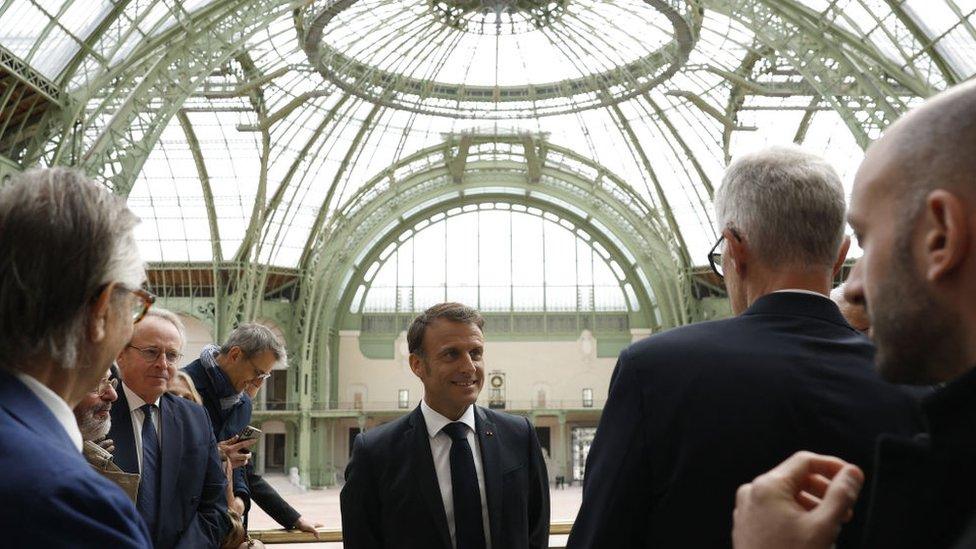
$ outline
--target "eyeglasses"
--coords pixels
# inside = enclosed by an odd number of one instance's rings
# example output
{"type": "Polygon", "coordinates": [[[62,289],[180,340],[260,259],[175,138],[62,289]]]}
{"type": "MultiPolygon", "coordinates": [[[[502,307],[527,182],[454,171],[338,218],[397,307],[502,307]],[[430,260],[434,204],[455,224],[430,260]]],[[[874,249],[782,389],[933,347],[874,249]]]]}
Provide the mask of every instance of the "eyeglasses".
{"type": "Polygon", "coordinates": [[[154,303],[156,299],[155,295],[141,288],[136,288],[122,287],[126,290],[130,292],[137,298],[133,303],[131,308],[133,323],[137,323],[141,321],[154,303]]]}
{"type": "Polygon", "coordinates": [[[724,274],[722,270],[722,252],[717,251],[725,239],[724,233],[718,240],[708,254],[709,263],[713,271],[719,278],[724,279],[724,274]]]}
{"type": "MultiPolygon", "coordinates": [[[[146,290],[139,288],[134,288],[124,284],[116,282],[113,289],[132,293],[137,299],[131,303],[131,316],[133,323],[137,323],[142,320],[150,308],[156,300],[156,296],[146,290]]],[[[93,299],[97,299],[109,284],[104,284],[97,290],[93,299]]]]}
{"type": "Polygon", "coordinates": [[[104,379],[100,381],[94,393],[100,396],[106,394],[110,388],[117,391],[119,382],[118,378],[112,378],[108,379],[104,379]]]}
{"type": "Polygon", "coordinates": [[[149,347],[141,348],[130,344],[126,347],[137,350],[145,361],[151,364],[156,362],[162,354],[165,356],[165,362],[169,365],[175,365],[184,355],[175,351],[168,351],[164,352],[155,347],[149,347]]]}
{"type": "Polygon", "coordinates": [[[255,366],[251,360],[252,359],[247,359],[248,363],[252,366],[253,370],[256,377],[253,381],[255,383],[260,383],[266,380],[271,377],[271,372],[264,373],[255,366]]]}

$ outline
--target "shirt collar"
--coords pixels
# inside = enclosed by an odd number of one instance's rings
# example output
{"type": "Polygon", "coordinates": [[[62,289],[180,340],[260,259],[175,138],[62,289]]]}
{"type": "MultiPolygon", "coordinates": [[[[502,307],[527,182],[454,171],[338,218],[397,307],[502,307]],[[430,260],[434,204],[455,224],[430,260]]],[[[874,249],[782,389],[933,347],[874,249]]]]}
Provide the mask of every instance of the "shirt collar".
{"type": "Polygon", "coordinates": [[[770,293],[798,293],[812,295],[821,297],[829,299],[829,296],[821,293],[809,290],[803,289],[797,289],[790,288],[786,289],[777,290],[770,293]]]}
{"type": "MultiPolygon", "coordinates": [[[[146,402],[127,386],[123,379],[122,385],[130,412],[140,409],[144,405],[148,403],[146,402]]],[[[158,408],[159,406],[161,397],[158,397],[152,404],[158,408]]]]}
{"type": "MultiPolygon", "coordinates": [[[[429,437],[433,438],[448,424],[454,422],[431,408],[424,399],[421,403],[421,409],[427,428],[429,437]]],[[[457,421],[466,424],[473,432],[475,429],[474,406],[471,404],[457,421]]]]}
{"type": "Polygon", "coordinates": [[[45,406],[50,410],[71,440],[79,453],[82,452],[83,444],[82,436],[75,417],[71,409],[65,401],[53,391],[42,383],[28,374],[21,372],[14,372],[17,378],[26,385],[45,406]]]}

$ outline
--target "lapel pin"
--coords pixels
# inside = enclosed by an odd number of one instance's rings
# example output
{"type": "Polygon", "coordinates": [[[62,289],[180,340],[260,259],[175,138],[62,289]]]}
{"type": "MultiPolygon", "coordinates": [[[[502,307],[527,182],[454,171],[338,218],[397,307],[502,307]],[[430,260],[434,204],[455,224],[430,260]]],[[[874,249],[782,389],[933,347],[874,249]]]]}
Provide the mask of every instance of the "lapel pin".
{"type": "Polygon", "coordinates": [[[489,436],[493,436],[493,431],[488,430],[490,431],[486,431],[486,435],[489,436]]]}

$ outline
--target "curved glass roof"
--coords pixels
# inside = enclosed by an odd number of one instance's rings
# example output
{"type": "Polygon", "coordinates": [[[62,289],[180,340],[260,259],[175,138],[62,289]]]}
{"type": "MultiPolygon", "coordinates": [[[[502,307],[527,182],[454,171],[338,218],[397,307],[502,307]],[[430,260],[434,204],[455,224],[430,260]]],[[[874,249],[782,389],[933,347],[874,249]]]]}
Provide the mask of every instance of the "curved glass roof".
{"type": "Polygon", "coordinates": [[[922,98],[976,74],[976,0],[702,0],[700,8],[682,0],[440,0],[313,2],[293,8],[286,2],[143,0],[129,2],[66,0],[0,0],[0,47],[27,67],[0,59],[0,67],[24,81],[48,80],[65,91],[76,116],[50,126],[64,143],[38,151],[37,160],[63,163],[74,158],[123,193],[144,221],[138,232],[147,260],[170,262],[226,261],[244,256],[242,242],[261,260],[281,267],[301,267],[331,219],[365,186],[417,151],[443,146],[451,155],[464,135],[506,136],[507,142],[529,141],[534,160],[516,159],[502,145],[480,155],[483,162],[535,162],[545,170],[547,144],[568,149],[592,162],[589,176],[595,181],[608,172],[628,184],[660,216],[693,265],[702,265],[714,238],[710,197],[731,157],[768,144],[796,142],[829,158],[848,183],[866,145],[898,114],[922,98]],[[176,83],[178,60],[218,47],[235,46],[221,64],[189,85],[149,86],[157,70],[170,66],[176,83]],[[131,164],[103,162],[97,153],[113,146],[136,158],[131,164]],[[237,34],[219,26],[247,16],[262,23],[237,34]],[[135,137],[121,141],[116,125],[129,108],[140,112],[124,130],[135,137]]]}

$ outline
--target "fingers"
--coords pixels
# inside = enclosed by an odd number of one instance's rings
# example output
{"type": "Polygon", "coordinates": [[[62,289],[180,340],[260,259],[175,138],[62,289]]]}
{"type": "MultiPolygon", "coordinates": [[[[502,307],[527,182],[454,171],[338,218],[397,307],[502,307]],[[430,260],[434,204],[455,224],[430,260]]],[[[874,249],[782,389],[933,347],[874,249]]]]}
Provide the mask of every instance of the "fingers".
{"type": "Polygon", "coordinates": [[[806,451],[799,451],[770,471],[768,474],[784,478],[789,481],[795,486],[804,486],[808,475],[821,475],[828,479],[832,478],[848,464],[837,457],[821,455],[806,451]]]}
{"type": "Polygon", "coordinates": [[[863,472],[856,465],[846,465],[831,479],[821,503],[811,512],[817,521],[839,524],[848,520],[864,482],[863,472]]]}

